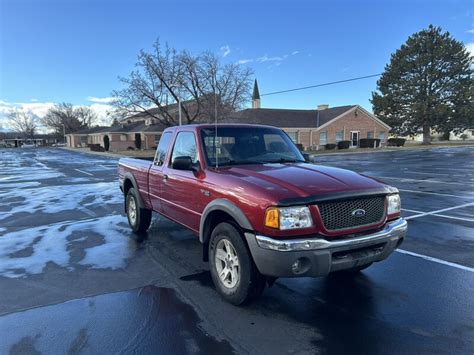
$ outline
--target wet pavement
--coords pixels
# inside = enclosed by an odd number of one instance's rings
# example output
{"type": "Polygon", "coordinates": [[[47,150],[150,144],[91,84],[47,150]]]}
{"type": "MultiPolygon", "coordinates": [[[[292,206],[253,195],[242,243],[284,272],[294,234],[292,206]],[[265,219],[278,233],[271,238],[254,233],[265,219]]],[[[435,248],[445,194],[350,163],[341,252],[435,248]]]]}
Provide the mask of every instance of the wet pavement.
{"type": "Polygon", "coordinates": [[[474,148],[435,148],[429,151],[323,156],[317,157],[318,163],[355,170],[384,180],[400,188],[405,216],[409,218],[409,233],[405,243],[388,260],[374,265],[355,277],[346,277],[337,275],[315,279],[280,279],[256,302],[242,308],[226,304],[214,291],[206,263],[201,262],[200,244],[191,233],[169,221],[155,216],[147,236],[138,238],[129,231],[123,211],[122,198],[116,180],[116,159],[76,153],[58,149],[18,150],[0,150],[0,353],[244,353],[449,353],[474,354],[474,196],[474,148]]]}

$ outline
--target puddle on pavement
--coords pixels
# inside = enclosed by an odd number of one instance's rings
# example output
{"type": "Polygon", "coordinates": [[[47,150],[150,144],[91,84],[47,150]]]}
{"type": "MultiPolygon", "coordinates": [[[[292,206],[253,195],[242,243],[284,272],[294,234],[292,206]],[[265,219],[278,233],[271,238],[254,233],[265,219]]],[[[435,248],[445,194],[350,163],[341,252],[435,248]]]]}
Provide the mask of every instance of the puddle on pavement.
{"type": "Polygon", "coordinates": [[[200,320],[193,308],[179,299],[173,289],[147,286],[139,289],[95,296],[10,314],[0,317],[0,333],[2,337],[0,344],[0,354],[17,353],[155,353],[165,354],[204,353],[226,354],[234,352],[231,346],[226,340],[219,341],[203,331],[199,325],[200,320]]]}

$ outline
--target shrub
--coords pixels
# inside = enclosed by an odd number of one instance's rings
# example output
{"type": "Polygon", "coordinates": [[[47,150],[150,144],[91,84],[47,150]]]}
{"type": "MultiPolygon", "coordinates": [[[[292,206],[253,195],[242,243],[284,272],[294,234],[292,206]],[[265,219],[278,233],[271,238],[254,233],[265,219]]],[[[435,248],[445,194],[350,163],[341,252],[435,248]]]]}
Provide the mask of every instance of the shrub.
{"type": "Polygon", "coordinates": [[[104,145],[105,151],[108,151],[110,146],[110,140],[108,136],[106,134],[104,137],[104,145]]]}
{"type": "Polygon", "coordinates": [[[127,149],[129,151],[134,150],[136,149],[130,146],[128,146],[127,149]]]}
{"type": "Polygon", "coordinates": [[[370,148],[379,147],[380,145],[380,139],[368,138],[363,138],[359,140],[359,144],[360,148],[370,148]]]}
{"type": "Polygon", "coordinates": [[[140,133],[136,133],[135,136],[135,146],[139,151],[141,148],[141,135],[140,133]]]}
{"type": "Polygon", "coordinates": [[[338,149],[348,149],[350,146],[351,141],[341,141],[337,143],[338,149]]]}
{"type": "Polygon", "coordinates": [[[387,145],[390,146],[398,146],[396,147],[404,146],[406,139],[402,138],[389,138],[387,141],[387,145]]]}
{"type": "Polygon", "coordinates": [[[332,150],[336,148],[336,144],[326,144],[325,147],[326,150],[332,150]]]}
{"type": "Polygon", "coordinates": [[[301,144],[296,144],[297,148],[301,151],[304,151],[304,146],[301,144]]]}
{"type": "Polygon", "coordinates": [[[90,144],[89,146],[91,151],[102,152],[106,151],[105,150],[104,147],[100,146],[100,144],[90,144]]]}
{"type": "Polygon", "coordinates": [[[468,137],[469,136],[465,133],[464,133],[460,135],[460,137],[464,142],[468,137]]]}

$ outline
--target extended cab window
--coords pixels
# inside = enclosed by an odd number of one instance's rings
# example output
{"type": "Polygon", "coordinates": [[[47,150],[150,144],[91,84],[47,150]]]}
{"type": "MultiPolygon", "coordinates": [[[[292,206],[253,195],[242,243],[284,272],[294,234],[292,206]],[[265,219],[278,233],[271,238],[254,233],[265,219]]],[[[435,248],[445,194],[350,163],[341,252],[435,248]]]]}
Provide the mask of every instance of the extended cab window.
{"type": "Polygon", "coordinates": [[[180,132],[177,137],[175,143],[173,150],[172,157],[172,161],[179,156],[187,156],[191,157],[193,163],[197,163],[197,150],[195,137],[193,132],[180,132]]]}
{"type": "Polygon", "coordinates": [[[155,158],[155,165],[160,166],[162,166],[164,162],[165,157],[169,147],[172,134],[171,132],[167,132],[162,135],[162,136],[159,142],[156,153],[155,158]]]}

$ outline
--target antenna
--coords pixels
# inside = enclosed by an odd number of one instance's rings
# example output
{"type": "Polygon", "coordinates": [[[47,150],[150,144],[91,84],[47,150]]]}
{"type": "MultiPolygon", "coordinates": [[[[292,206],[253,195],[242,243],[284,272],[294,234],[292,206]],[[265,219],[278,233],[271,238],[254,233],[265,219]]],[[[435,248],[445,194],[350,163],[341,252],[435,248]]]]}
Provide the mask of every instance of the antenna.
{"type": "Polygon", "coordinates": [[[215,125],[215,134],[214,143],[215,153],[214,151],[215,157],[216,169],[218,168],[218,164],[217,147],[217,99],[216,80],[216,74],[214,77],[214,105],[215,125]]]}

